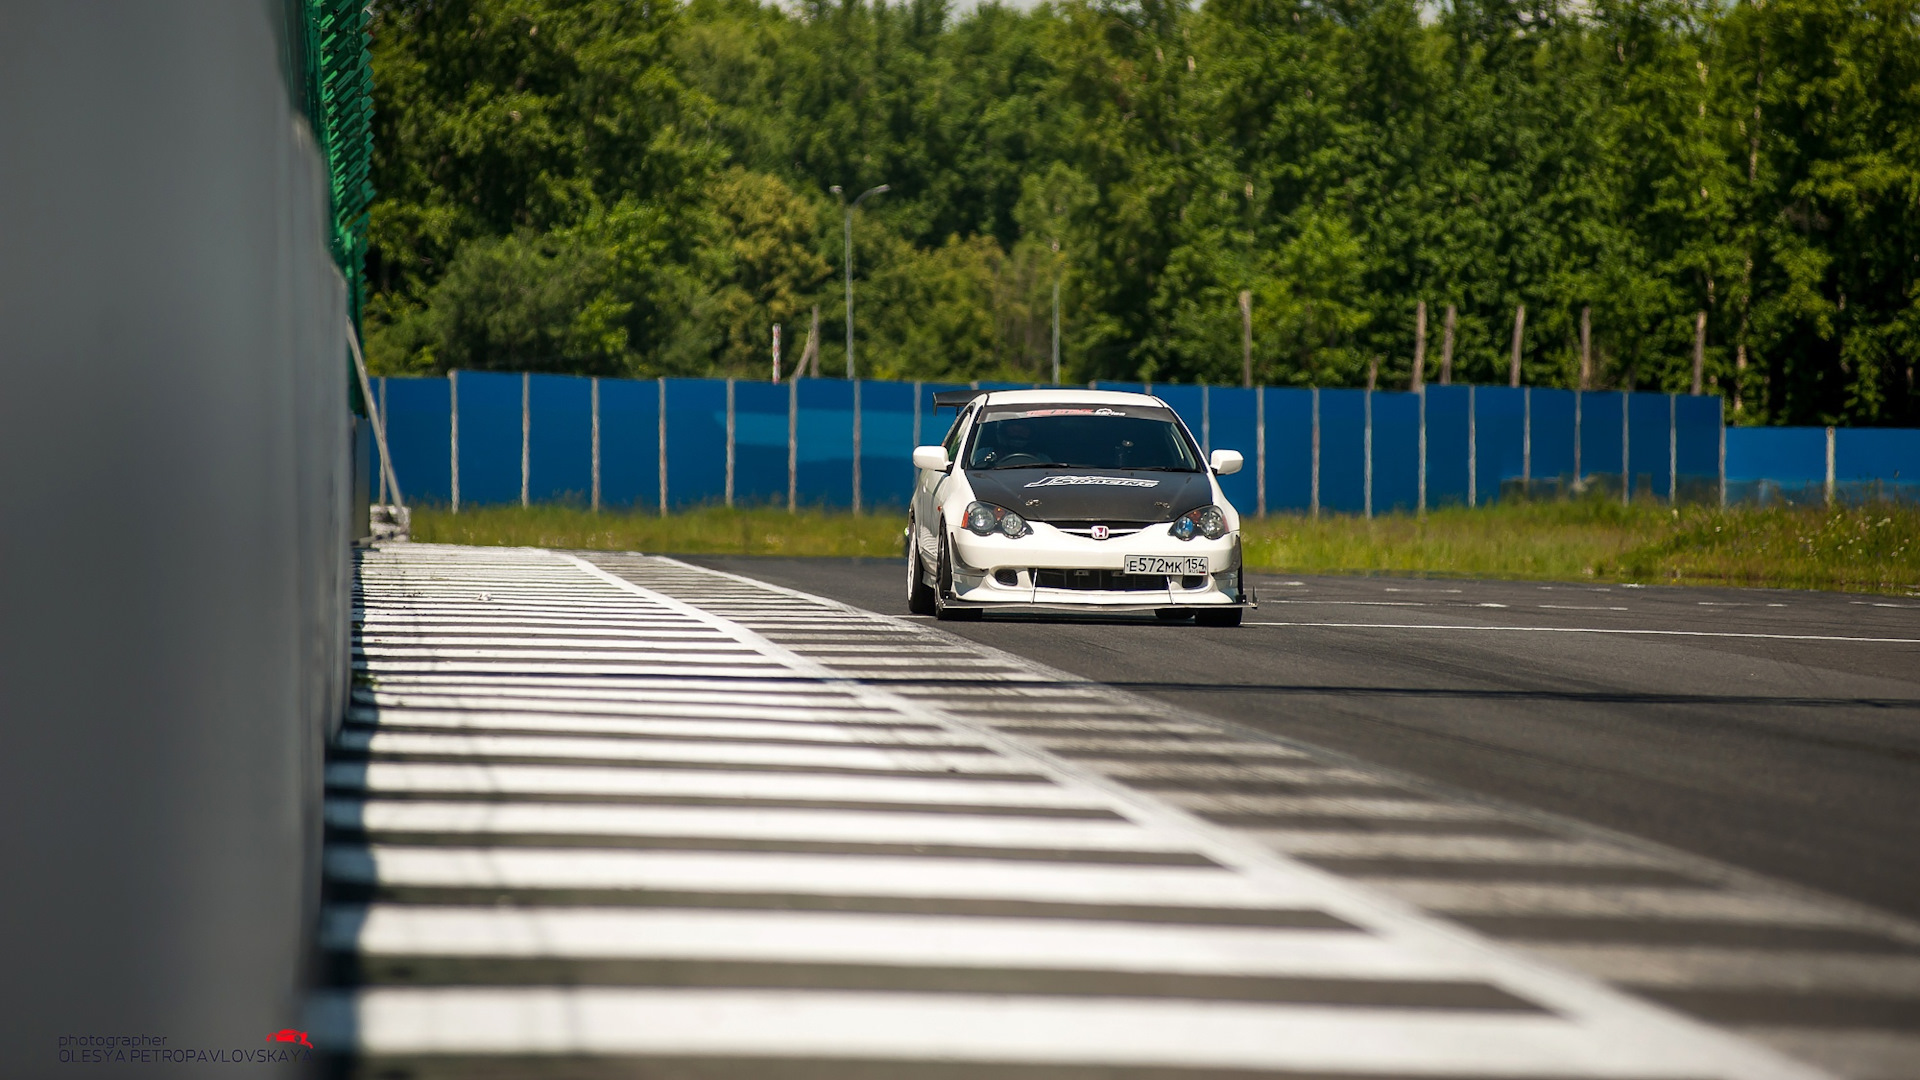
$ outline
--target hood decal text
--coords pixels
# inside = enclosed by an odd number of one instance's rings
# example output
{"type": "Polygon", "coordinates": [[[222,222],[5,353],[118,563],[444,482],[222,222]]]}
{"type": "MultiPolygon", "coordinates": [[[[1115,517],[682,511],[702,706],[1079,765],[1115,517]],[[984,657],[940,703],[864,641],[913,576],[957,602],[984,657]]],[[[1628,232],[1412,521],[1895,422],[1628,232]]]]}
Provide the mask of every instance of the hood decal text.
{"type": "Polygon", "coordinates": [[[1025,484],[1025,488],[1084,486],[1137,488],[1152,488],[1160,486],[1161,480],[1085,475],[1050,475],[1025,484]]]}

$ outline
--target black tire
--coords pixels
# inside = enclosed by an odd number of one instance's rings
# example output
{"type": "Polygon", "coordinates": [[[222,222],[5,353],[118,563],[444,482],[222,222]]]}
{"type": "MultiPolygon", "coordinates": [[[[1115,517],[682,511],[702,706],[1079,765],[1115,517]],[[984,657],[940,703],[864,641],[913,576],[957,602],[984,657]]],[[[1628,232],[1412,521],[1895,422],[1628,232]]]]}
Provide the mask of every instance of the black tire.
{"type": "Polygon", "coordinates": [[[1236,607],[1229,609],[1199,610],[1196,614],[1197,625],[1205,627],[1237,627],[1242,624],[1244,609],[1236,607]]]}
{"type": "Polygon", "coordinates": [[[1158,620],[1164,622],[1175,622],[1184,621],[1192,618],[1194,613],[1191,609],[1171,608],[1155,609],[1155,615],[1158,620]]]}
{"type": "Polygon", "coordinates": [[[935,590],[925,582],[919,557],[917,545],[913,538],[913,530],[910,524],[906,555],[908,580],[907,595],[907,606],[909,613],[917,615],[931,615],[936,613],[935,590]]]}
{"type": "Polygon", "coordinates": [[[980,619],[983,612],[976,608],[957,608],[948,606],[948,598],[952,588],[951,559],[948,542],[942,537],[939,560],[934,590],[934,613],[937,619],[945,621],[971,621],[980,619]]]}

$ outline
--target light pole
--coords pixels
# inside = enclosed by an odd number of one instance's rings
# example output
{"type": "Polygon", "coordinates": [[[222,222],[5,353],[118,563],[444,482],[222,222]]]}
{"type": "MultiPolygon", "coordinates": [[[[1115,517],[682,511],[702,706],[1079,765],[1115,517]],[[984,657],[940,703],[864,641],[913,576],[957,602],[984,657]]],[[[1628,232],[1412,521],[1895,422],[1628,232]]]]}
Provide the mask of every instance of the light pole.
{"type": "Polygon", "coordinates": [[[844,218],[846,303],[846,377],[851,381],[855,375],[855,362],[851,244],[851,225],[854,211],[866,198],[889,191],[891,185],[883,184],[866,190],[848,205],[841,185],[833,185],[830,190],[838,197],[843,207],[844,218]]]}

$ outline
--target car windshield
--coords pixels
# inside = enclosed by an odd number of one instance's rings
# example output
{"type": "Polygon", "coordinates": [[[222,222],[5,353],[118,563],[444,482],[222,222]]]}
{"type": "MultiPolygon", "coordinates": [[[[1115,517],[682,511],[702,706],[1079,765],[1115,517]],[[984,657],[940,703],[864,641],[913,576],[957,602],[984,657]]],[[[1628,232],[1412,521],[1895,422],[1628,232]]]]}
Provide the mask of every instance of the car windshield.
{"type": "Polygon", "coordinates": [[[977,470],[1054,467],[1127,470],[1198,471],[1199,467],[1170,409],[1152,407],[1072,405],[1067,406],[997,407],[987,409],[976,428],[966,468],[977,470]]]}

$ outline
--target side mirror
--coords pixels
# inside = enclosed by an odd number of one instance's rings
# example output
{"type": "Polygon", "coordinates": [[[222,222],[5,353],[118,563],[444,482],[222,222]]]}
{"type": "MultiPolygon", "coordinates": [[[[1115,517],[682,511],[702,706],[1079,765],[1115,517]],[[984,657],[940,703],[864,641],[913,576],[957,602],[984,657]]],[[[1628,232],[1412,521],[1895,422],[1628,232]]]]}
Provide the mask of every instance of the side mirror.
{"type": "Polygon", "coordinates": [[[1244,464],[1244,457],[1239,451],[1220,449],[1212,452],[1210,463],[1214,472],[1219,475],[1228,475],[1239,472],[1244,464]]]}
{"type": "Polygon", "coordinates": [[[944,471],[951,465],[945,446],[937,445],[915,447],[912,456],[912,462],[918,470],[944,471]]]}

